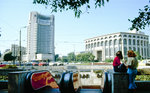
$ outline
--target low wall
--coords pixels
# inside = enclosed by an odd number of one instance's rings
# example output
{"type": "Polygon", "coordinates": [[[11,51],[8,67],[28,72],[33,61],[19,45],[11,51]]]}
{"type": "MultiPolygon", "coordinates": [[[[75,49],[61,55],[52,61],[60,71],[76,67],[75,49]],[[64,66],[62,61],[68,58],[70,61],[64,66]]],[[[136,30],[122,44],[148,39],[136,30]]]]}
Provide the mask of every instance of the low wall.
{"type": "MultiPolygon", "coordinates": [[[[112,93],[128,93],[129,78],[128,74],[126,73],[113,72],[112,74],[111,72],[112,76],[112,93]]],[[[137,90],[149,90],[150,92],[150,81],[135,81],[137,88],[137,90]]]]}
{"type": "Polygon", "coordinates": [[[8,89],[8,73],[11,72],[19,71],[23,71],[23,69],[0,69],[0,89],[8,89]]]}
{"type": "Polygon", "coordinates": [[[8,80],[9,80],[8,85],[8,92],[11,93],[25,93],[25,89],[26,91],[25,86],[25,78],[29,71],[19,71],[17,72],[10,72],[8,76],[9,77],[8,80]]]}
{"type": "Polygon", "coordinates": [[[150,81],[135,81],[137,88],[137,90],[149,90],[150,92],[150,81]]]}
{"type": "Polygon", "coordinates": [[[128,84],[129,77],[127,73],[125,73],[113,72],[112,75],[112,93],[128,93],[128,88],[129,82],[128,84]]]}

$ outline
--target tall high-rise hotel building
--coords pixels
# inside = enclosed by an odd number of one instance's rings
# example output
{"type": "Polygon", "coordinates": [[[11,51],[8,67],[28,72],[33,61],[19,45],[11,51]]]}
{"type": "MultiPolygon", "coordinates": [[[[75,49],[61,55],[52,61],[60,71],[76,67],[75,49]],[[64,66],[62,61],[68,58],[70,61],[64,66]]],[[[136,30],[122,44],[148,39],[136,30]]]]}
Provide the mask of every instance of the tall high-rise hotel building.
{"type": "Polygon", "coordinates": [[[31,12],[30,14],[28,30],[27,39],[27,61],[38,60],[54,60],[54,54],[55,56],[54,49],[54,25],[55,27],[54,20],[55,22],[54,18],[54,15],[49,16],[45,16],[40,14],[36,12],[31,12]]]}

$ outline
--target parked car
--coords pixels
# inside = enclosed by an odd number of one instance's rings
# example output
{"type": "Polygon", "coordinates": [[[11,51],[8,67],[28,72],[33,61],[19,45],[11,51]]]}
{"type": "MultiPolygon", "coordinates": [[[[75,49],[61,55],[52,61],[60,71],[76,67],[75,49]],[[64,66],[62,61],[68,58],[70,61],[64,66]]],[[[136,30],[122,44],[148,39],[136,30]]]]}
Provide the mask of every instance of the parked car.
{"type": "Polygon", "coordinates": [[[38,66],[40,64],[37,62],[32,62],[33,67],[34,66],[38,66]]]}
{"type": "Polygon", "coordinates": [[[49,66],[54,66],[55,62],[49,62],[49,66]]]}
{"type": "Polygon", "coordinates": [[[65,64],[61,62],[50,62],[49,65],[52,66],[63,66],[65,64]]]}
{"type": "Polygon", "coordinates": [[[63,62],[57,62],[57,66],[63,66],[64,65],[63,62]]]}
{"type": "Polygon", "coordinates": [[[26,61],[25,66],[32,66],[32,62],[27,62],[26,61]]]}
{"type": "Polygon", "coordinates": [[[48,66],[48,63],[44,62],[41,62],[37,65],[42,66],[48,66]]]}

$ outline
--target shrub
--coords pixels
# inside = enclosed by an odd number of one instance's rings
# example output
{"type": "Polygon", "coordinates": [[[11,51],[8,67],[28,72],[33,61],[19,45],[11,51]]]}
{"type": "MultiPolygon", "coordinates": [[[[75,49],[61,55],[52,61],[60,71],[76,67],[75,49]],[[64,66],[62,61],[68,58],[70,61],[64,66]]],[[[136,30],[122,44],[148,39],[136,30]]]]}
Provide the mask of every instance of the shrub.
{"type": "Polygon", "coordinates": [[[0,67],[2,69],[8,69],[17,68],[17,66],[15,65],[5,65],[7,66],[0,67]]]}
{"type": "Polygon", "coordinates": [[[113,62],[113,59],[106,59],[105,62],[113,62]]]}
{"type": "Polygon", "coordinates": [[[138,73],[141,75],[150,75],[150,68],[144,68],[142,69],[138,69],[138,73]]]}
{"type": "Polygon", "coordinates": [[[135,80],[144,81],[150,81],[150,75],[137,75],[135,79],[135,80]]]}

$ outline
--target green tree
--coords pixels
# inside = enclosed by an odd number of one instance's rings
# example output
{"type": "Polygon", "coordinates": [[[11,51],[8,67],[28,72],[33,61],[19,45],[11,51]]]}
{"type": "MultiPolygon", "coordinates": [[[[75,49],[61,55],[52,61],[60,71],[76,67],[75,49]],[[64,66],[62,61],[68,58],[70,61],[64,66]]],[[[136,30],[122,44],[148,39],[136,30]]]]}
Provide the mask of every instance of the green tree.
{"type": "Polygon", "coordinates": [[[89,62],[94,61],[95,56],[91,53],[89,52],[87,53],[78,54],[76,57],[77,62],[78,61],[89,62]]]}
{"type": "Polygon", "coordinates": [[[74,61],[75,61],[76,56],[75,56],[74,52],[72,52],[68,54],[68,60],[69,62],[74,61]]]}
{"type": "Polygon", "coordinates": [[[66,56],[62,56],[62,60],[60,61],[64,62],[68,62],[68,57],[66,56]]]}
{"type": "Polygon", "coordinates": [[[76,57],[76,61],[83,61],[82,56],[84,54],[78,54],[76,57]]]}
{"type": "MultiPolygon", "coordinates": [[[[88,11],[91,7],[92,5],[90,4],[90,0],[33,0],[33,3],[36,4],[42,4],[50,7],[51,12],[60,12],[70,10],[74,11],[75,17],[80,17],[81,14],[85,12],[89,13],[88,12],[88,11]]],[[[130,27],[131,31],[132,29],[136,29],[138,31],[140,29],[145,29],[145,26],[148,25],[149,27],[150,23],[150,9],[149,5],[147,5],[143,8],[145,9],[143,10],[140,9],[139,16],[135,18],[132,20],[129,19],[130,22],[132,22],[132,26],[130,27]]],[[[94,4],[95,4],[95,8],[99,7],[104,6],[105,2],[109,2],[109,0],[93,0],[94,4]]],[[[150,3],[150,0],[149,1],[150,3]]]]}
{"type": "Polygon", "coordinates": [[[139,60],[141,60],[141,56],[139,52],[134,51],[135,55],[136,53],[136,58],[139,60]]]}
{"type": "Polygon", "coordinates": [[[9,52],[5,54],[4,57],[4,61],[11,61],[15,59],[17,57],[12,56],[12,52],[9,52]]]}
{"type": "Polygon", "coordinates": [[[55,61],[61,61],[61,57],[60,59],[59,54],[56,54],[55,57],[55,61]]]}

